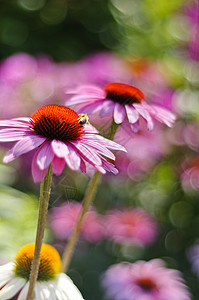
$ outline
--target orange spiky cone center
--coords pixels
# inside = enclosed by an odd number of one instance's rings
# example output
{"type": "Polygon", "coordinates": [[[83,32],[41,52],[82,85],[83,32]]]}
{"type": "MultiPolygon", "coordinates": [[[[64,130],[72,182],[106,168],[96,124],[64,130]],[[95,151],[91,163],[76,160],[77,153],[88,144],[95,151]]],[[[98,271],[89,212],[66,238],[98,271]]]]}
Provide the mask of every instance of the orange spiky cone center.
{"type": "MultiPolygon", "coordinates": [[[[60,272],[61,266],[61,260],[59,255],[57,251],[54,247],[51,246],[46,244],[42,244],[42,246],[40,256],[40,263],[38,276],[37,280],[40,281],[48,281],[54,279],[59,272],[60,272]]],[[[14,261],[15,265],[14,272],[17,277],[25,278],[28,282],[29,279],[31,267],[32,260],[33,260],[35,245],[36,244],[32,243],[26,245],[20,249],[16,256],[14,261]]]]}
{"type": "Polygon", "coordinates": [[[110,83],[105,86],[106,95],[106,99],[109,99],[114,101],[115,102],[125,105],[130,105],[134,103],[140,103],[144,98],[145,97],[143,93],[137,88],[133,86],[127,84],[119,83],[110,83]]]}
{"type": "Polygon", "coordinates": [[[47,105],[42,107],[35,112],[31,117],[30,123],[33,125],[33,129],[36,133],[36,134],[46,138],[49,140],[54,140],[52,139],[60,140],[65,142],[69,141],[78,140],[84,131],[84,127],[79,122],[79,117],[77,113],[71,109],[67,107],[58,105],[47,105]]]}

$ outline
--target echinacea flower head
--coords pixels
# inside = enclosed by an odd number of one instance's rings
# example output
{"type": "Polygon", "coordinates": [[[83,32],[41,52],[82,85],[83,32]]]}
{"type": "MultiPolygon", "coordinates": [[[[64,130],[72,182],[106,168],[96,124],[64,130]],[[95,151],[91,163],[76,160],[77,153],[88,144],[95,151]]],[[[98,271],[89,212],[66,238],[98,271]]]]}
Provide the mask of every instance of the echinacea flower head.
{"type": "Polygon", "coordinates": [[[102,279],[102,283],[106,291],[108,299],[121,300],[187,300],[191,299],[188,289],[184,283],[184,282],[179,271],[166,268],[163,261],[159,259],[154,259],[148,262],[142,261],[138,261],[134,263],[121,263],[111,266],[105,273],[102,279]]]}
{"type": "MultiPolygon", "coordinates": [[[[61,265],[61,260],[59,255],[56,249],[51,246],[46,244],[42,244],[40,256],[40,262],[39,271],[36,283],[34,289],[34,299],[37,300],[45,299],[62,300],[84,300],[81,294],[70,278],[64,273],[60,273],[61,265]]],[[[32,260],[34,255],[35,244],[31,243],[24,246],[20,249],[15,258],[14,262],[10,262],[0,267],[0,299],[5,300],[9,299],[17,295],[17,300],[22,300],[26,299],[28,291],[29,285],[29,278],[31,267],[32,260]]]]}
{"type": "Polygon", "coordinates": [[[162,107],[155,105],[148,105],[144,99],[145,97],[142,91],[135,87],[128,84],[114,82],[106,85],[102,88],[95,86],[80,86],[73,90],[67,92],[75,95],[67,101],[67,105],[79,105],[78,109],[85,110],[89,113],[99,111],[101,117],[105,116],[112,113],[115,123],[119,124],[123,122],[127,116],[128,121],[131,125],[131,127],[134,131],[138,131],[139,127],[139,118],[142,117],[146,122],[148,129],[152,130],[154,125],[152,118],[154,118],[159,121],[166,124],[170,128],[175,120],[174,114],[162,107]]]}
{"type": "Polygon", "coordinates": [[[0,142],[8,142],[17,141],[14,147],[8,151],[3,160],[6,164],[19,156],[32,150],[37,149],[32,161],[32,174],[35,182],[41,182],[46,175],[49,165],[52,164],[52,170],[55,175],[61,175],[66,163],[71,170],[79,170],[86,172],[86,163],[91,165],[103,174],[109,171],[117,175],[117,170],[112,163],[108,162],[105,158],[106,157],[114,161],[116,156],[108,149],[115,150],[120,150],[125,151],[124,147],[97,134],[98,132],[95,128],[88,123],[82,124],[79,115],[74,111],[67,107],[58,105],[46,105],[37,110],[30,118],[20,118],[9,120],[4,120],[0,121],[0,126],[5,128],[0,131],[0,142]]]}
{"type": "MultiPolygon", "coordinates": [[[[50,216],[50,226],[56,238],[63,240],[69,238],[74,230],[77,222],[80,215],[82,206],[80,202],[71,201],[67,203],[64,203],[58,207],[52,208],[50,216]]],[[[101,241],[104,237],[104,232],[105,230],[104,225],[104,221],[100,215],[96,211],[94,207],[90,207],[85,216],[82,223],[80,231],[80,237],[90,242],[97,242],[101,241]]]]}
{"type": "Polygon", "coordinates": [[[134,244],[139,246],[143,246],[149,244],[154,241],[157,234],[157,228],[152,218],[147,213],[147,212],[141,209],[136,208],[134,209],[130,209],[120,210],[116,209],[107,212],[107,215],[105,219],[106,229],[106,236],[113,240],[115,242],[121,244],[134,244]]]}

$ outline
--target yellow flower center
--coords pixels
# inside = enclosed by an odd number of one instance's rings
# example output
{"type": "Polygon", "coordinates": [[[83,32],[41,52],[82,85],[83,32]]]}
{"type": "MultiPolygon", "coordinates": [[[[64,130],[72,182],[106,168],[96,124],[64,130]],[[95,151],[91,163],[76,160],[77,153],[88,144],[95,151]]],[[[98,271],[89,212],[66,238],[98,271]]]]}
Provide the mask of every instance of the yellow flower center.
{"type": "MultiPolygon", "coordinates": [[[[59,272],[60,272],[61,266],[61,260],[59,255],[57,251],[54,247],[51,246],[46,244],[42,244],[42,246],[40,256],[40,263],[38,276],[37,280],[40,281],[48,281],[54,279],[59,272]]],[[[17,277],[21,277],[27,280],[29,280],[30,271],[31,269],[31,265],[34,254],[35,245],[36,244],[32,243],[26,245],[20,249],[15,258],[15,266],[14,270],[15,274],[17,277]]]]}

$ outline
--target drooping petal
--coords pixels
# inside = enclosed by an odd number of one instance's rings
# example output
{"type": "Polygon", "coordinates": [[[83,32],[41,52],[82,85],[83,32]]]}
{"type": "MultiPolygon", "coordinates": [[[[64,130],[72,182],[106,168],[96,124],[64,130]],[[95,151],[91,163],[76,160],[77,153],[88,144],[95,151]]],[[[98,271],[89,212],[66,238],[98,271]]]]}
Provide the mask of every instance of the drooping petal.
{"type": "Polygon", "coordinates": [[[151,130],[153,129],[154,125],[151,117],[147,110],[140,104],[135,103],[134,105],[133,103],[133,107],[135,107],[135,108],[140,115],[146,120],[148,129],[151,130]]]}
{"type": "Polygon", "coordinates": [[[0,120],[0,127],[12,127],[19,128],[17,127],[22,128],[28,128],[32,127],[30,123],[22,122],[21,122],[17,120],[13,119],[14,120],[0,120]]]}
{"type": "Polygon", "coordinates": [[[41,182],[44,178],[47,172],[48,168],[47,168],[43,170],[40,169],[37,163],[37,161],[38,151],[34,154],[32,162],[32,169],[31,167],[33,179],[35,183],[41,182]]]}
{"type": "Polygon", "coordinates": [[[33,136],[29,136],[24,138],[18,142],[16,144],[13,148],[13,153],[16,157],[28,152],[36,148],[42,144],[46,139],[42,137],[34,135],[33,136]]]}
{"type": "Polygon", "coordinates": [[[103,137],[99,135],[94,135],[88,134],[84,136],[84,140],[87,141],[85,140],[90,140],[92,143],[92,141],[96,141],[102,145],[104,145],[106,148],[114,150],[120,150],[126,152],[127,152],[125,148],[119,144],[115,142],[103,137]]]}
{"type": "Polygon", "coordinates": [[[65,143],[61,141],[55,140],[54,139],[51,143],[51,144],[53,151],[54,152],[56,156],[63,158],[65,157],[65,155],[69,153],[69,151],[65,143]]]}
{"type": "Polygon", "coordinates": [[[125,107],[127,114],[128,119],[130,123],[134,123],[138,121],[139,117],[139,115],[137,111],[131,106],[129,105],[125,105],[125,107]]]}
{"type": "Polygon", "coordinates": [[[17,129],[13,129],[7,128],[9,129],[4,129],[0,130],[0,142],[6,142],[17,141],[28,135],[31,135],[31,131],[29,129],[29,131],[22,128],[17,129]]]}
{"type": "Polygon", "coordinates": [[[77,94],[75,93],[82,94],[92,94],[97,95],[103,97],[105,96],[105,92],[104,89],[99,88],[98,86],[92,85],[81,85],[74,89],[70,89],[69,91],[69,88],[66,92],[66,94],[77,94]]]}
{"type": "Polygon", "coordinates": [[[114,120],[116,124],[119,124],[123,122],[125,118],[126,114],[126,112],[124,106],[120,105],[119,103],[115,103],[114,112],[114,120]]]}
{"type": "Polygon", "coordinates": [[[5,163],[8,163],[15,159],[16,157],[13,153],[13,148],[11,148],[6,154],[3,159],[4,164],[5,163]]]}
{"type": "Polygon", "coordinates": [[[101,144],[94,141],[88,141],[87,139],[86,144],[87,145],[88,145],[96,150],[97,150],[97,152],[111,159],[115,160],[115,155],[104,146],[101,144]]]}
{"type": "Polygon", "coordinates": [[[86,165],[84,161],[83,160],[82,158],[80,164],[80,169],[82,173],[86,173],[86,165]]]}
{"type": "Polygon", "coordinates": [[[70,143],[73,144],[78,150],[80,154],[84,159],[92,164],[97,165],[101,165],[101,160],[97,154],[88,146],[84,146],[86,145],[81,143],[72,142],[70,143]]]}
{"type": "Polygon", "coordinates": [[[82,106],[78,107],[77,113],[79,113],[77,114],[85,112],[89,115],[93,113],[95,113],[99,110],[101,103],[102,102],[99,101],[95,102],[90,103],[92,102],[90,102],[82,106]]]}
{"type": "Polygon", "coordinates": [[[35,298],[38,300],[45,300],[45,298],[43,294],[42,289],[39,282],[36,282],[34,289],[35,291],[35,298]]]}
{"type": "Polygon", "coordinates": [[[80,166],[80,158],[79,153],[77,153],[76,149],[68,143],[67,142],[67,147],[69,151],[68,154],[64,155],[66,156],[64,157],[67,164],[72,170],[79,170],[80,166]]]}
{"type": "Polygon", "coordinates": [[[85,103],[85,104],[89,102],[89,103],[93,103],[93,102],[101,100],[101,97],[96,96],[98,95],[89,94],[86,94],[82,95],[76,95],[74,96],[70,99],[66,101],[66,105],[68,106],[69,105],[81,104],[85,103]]]}
{"type": "Polygon", "coordinates": [[[58,177],[63,171],[66,163],[64,158],[60,158],[55,155],[52,162],[52,166],[53,174],[57,175],[58,177]]]}
{"type": "Polygon", "coordinates": [[[25,279],[17,277],[12,279],[0,290],[0,299],[2,300],[6,300],[11,298],[17,294],[25,284],[26,283],[25,279]]]}
{"type": "Polygon", "coordinates": [[[51,147],[51,142],[49,141],[46,142],[44,142],[42,146],[41,146],[39,150],[38,148],[37,163],[38,165],[41,170],[43,170],[47,168],[53,160],[54,154],[51,147]]]}
{"type": "Polygon", "coordinates": [[[166,124],[168,127],[172,127],[172,126],[176,119],[176,117],[173,113],[166,109],[165,108],[154,105],[148,106],[150,105],[146,105],[147,109],[149,112],[154,118],[162,123],[166,124]]]}
{"type": "Polygon", "coordinates": [[[102,159],[102,164],[103,168],[109,172],[111,172],[115,175],[119,174],[118,173],[118,170],[117,169],[114,165],[103,158],[102,159]]]}
{"type": "Polygon", "coordinates": [[[106,102],[105,100],[101,106],[100,115],[102,117],[104,117],[109,114],[113,112],[115,105],[115,103],[114,102],[110,100],[106,100],[106,102]]]}
{"type": "Polygon", "coordinates": [[[17,300],[22,300],[26,299],[28,293],[29,285],[29,281],[28,281],[23,288],[20,293],[17,300]]]}
{"type": "Polygon", "coordinates": [[[90,124],[86,124],[85,123],[84,128],[86,134],[89,133],[99,133],[99,132],[95,127],[90,124]]]}
{"type": "Polygon", "coordinates": [[[132,124],[131,123],[131,128],[133,132],[137,133],[139,130],[140,126],[139,122],[140,124],[139,119],[138,121],[132,124]]]}
{"type": "Polygon", "coordinates": [[[68,299],[73,300],[84,300],[80,292],[74,284],[73,282],[66,274],[62,273],[59,275],[58,284],[58,289],[62,291],[68,298],[68,299]]]}

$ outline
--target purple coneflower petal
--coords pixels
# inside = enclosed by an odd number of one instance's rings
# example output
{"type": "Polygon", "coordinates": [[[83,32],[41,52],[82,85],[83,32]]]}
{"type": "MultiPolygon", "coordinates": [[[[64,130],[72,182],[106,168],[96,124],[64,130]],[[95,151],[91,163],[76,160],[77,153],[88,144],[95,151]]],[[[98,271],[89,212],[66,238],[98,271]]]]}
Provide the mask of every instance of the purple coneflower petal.
{"type": "Polygon", "coordinates": [[[33,136],[29,136],[24,138],[18,142],[16,144],[13,148],[13,154],[16,156],[18,156],[30,151],[41,145],[46,139],[42,137],[34,135],[33,136]]]}
{"type": "Polygon", "coordinates": [[[119,174],[118,173],[118,171],[114,165],[103,158],[101,158],[102,160],[102,165],[104,169],[108,171],[113,173],[115,175],[119,174]]]}
{"type": "Polygon", "coordinates": [[[66,156],[64,157],[67,164],[72,170],[79,170],[80,166],[80,157],[76,150],[68,143],[67,144],[68,150],[69,150],[68,154],[64,155],[66,156]]]}
{"type": "Polygon", "coordinates": [[[133,132],[137,133],[139,130],[140,125],[139,122],[140,124],[139,119],[138,121],[132,124],[131,123],[131,128],[133,132]]]}
{"type": "Polygon", "coordinates": [[[150,107],[154,110],[152,111],[151,109],[151,113],[154,118],[161,122],[166,124],[168,127],[172,127],[172,126],[176,119],[176,117],[173,113],[162,107],[156,106],[157,105],[153,105],[150,107]]]}
{"type": "Polygon", "coordinates": [[[138,112],[134,109],[135,108],[129,105],[125,105],[125,107],[128,119],[130,123],[135,123],[137,122],[139,118],[139,116],[138,112]]]}
{"type": "Polygon", "coordinates": [[[53,159],[54,155],[54,153],[51,147],[51,142],[48,141],[48,142],[43,143],[39,150],[38,151],[37,159],[37,163],[40,169],[43,170],[47,168],[49,166],[53,159]]]}
{"type": "Polygon", "coordinates": [[[106,102],[105,100],[101,106],[100,115],[102,117],[103,117],[113,112],[115,106],[114,102],[110,100],[106,100],[106,102]]]}
{"type": "Polygon", "coordinates": [[[127,152],[125,148],[119,144],[115,142],[105,138],[99,135],[94,135],[94,136],[90,134],[86,134],[88,135],[85,135],[84,140],[96,141],[102,145],[106,146],[106,148],[114,150],[120,150],[126,152],[127,152]]]}
{"type": "Polygon", "coordinates": [[[16,120],[0,120],[0,126],[3,127],[15,127],[15,128],[19,127],[24,128],[28,128],[32,127],[31,124],[25,122],[21,122],[16,120]]]}
{"type": "Polygon", "coordinates": [[[66,163],[64,158],[60,158],[55,155],[52,162],[52,169],[54,174],[58,176],[61,174],[64,168],[66,163]]]}
{"type": "Polygon", "coordinates": [[[96,150],[97,150],[97,152],[111,159],[115,160],[115,155],[105,147],[102,145],[98,143],[93,141],[89,141],[87,140],[86,144],[90,146],[96,150]]]}
{"type": "Polygon", "coordinates": [[[74,96],[70,99],[66,101],[66,104],[69,105],[73,105],[80,104],[80,105],[88,102],[89,101],[90,103],[101,100],[101,97],[97,98],[99,97],[91,95],[87,94],[89,95],[80,95],[74,96]]]}
{"type": "Polygon", "coordinates": [[[30,130],[26,130],[23,128],[14,129],[10,128],[6,128],[8,129],[4,129],[0,130],[0,141],[3,142],[17,141],[21,139],[22,137],[26,137],[25,136],[30,134],[30,130]]]}
{"type": "Polygon", "coordinates": [[[86,173],[86,165],[82,158],[81,159],[80,164],[80,168],[81,172],[86,173]]]}
{"type": "Polygon", "coordinates": [[[78,150],[80,154],[85,160],[89,162],[93,165],[93,164],[96,165],[101,165],[101,160],[97,154],[93,151],[91,150],[93,149],[88,146],[82,143],[71,142],[71,144],[73,144],[78,150]]]}
{"type": "Polygon", "coordinates": [[[78,114],[86,111],[87,114],[89,115],[89,114],[97,112],[99,109],[99,103],[101,102],[95,102],[91,103],[81,106],[81,104],[77,111],[78,114]]]}
{"type": "Polygon", "coordinates": [[[85,124],[84,127],[84,131],[86,134],[89,133],[99,133],[99,132],[95,127],[90,124],[85,124]]]}
{"type": "Polygon", "coordinates": [[[6,154],[3,159],[4,164],[5,163],[8,163],[14,160],[16,157],[13,153],[13,148],[11,148],[6,154]]]}
{"type": "Polygon", "coordinates": [[[106,92],[102,89],[96,86],[92,85],[92,86],[87,85],[83,85],[78,87],[77,88],[66,91],[66,94],[72,94],[77,93],[88,94],[92,94],[97,95],[103,97],[104,97],[105,93],[106,92]]]}
{"type": "Polygon", "coordinates": [[[119,103],[115,103],[114,112],[114,120],[116,124],[119,124],[123,122],[125,118],[126,114],[126,112],[124,106],[120,105],[119,103]]]}
{"type": "Polygon", "coordinates": [[[32,173],[33,179],[35,183],[41,182],[44,178],[47,172],[48,168],[47,168],[43,170],[40,169],[37,163],[37,157],[39,153],[38,154],[38,150],[34,155],[33,157],[32,164],[32,173]]]}
{"type": "Polygon", "coordinates": [[[148,112],[142,105],[138,104],[134,103],[136,104],[133,104],[133,108],[134,106],[135,108],[140,115],[146,120],[148,129],[151,130],[152,130],[154,126],[153,127],[153,122],[151,117],[148,112]]]}
{"type": "Polygon", "coordinates": [[[51,144],[53,151],[56,155],[57,156],[61,158],[64,158],[66,154],[70,153],[69,152],[68,148],[65,143],[61,142],[63,141],[53,140],[51,143],[51,144]]]}

